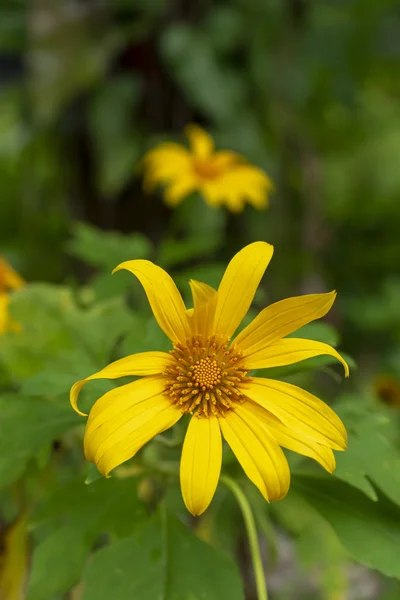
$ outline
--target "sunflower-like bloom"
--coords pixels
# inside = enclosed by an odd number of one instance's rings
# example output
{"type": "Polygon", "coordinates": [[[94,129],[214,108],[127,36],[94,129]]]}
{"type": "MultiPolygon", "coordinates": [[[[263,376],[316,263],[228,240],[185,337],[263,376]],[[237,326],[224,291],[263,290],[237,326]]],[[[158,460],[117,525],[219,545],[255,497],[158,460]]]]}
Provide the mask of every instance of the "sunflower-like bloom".
{"type": "Polygon", "coordinates": [[[144,289],[158,324],[171,341],[173,347],[170,352],[143,352],[118,360],[91,376],[74,384],[71,390],[71,404],[78,413],[77,400],[82,386],[92,379],[138,376],[142,378],[109,391],[96,401],[89,414],[84,439],[85,456],[106,476],[116,467],[133,456],[153,437],[170,428],[186,414],[192,415],[183,445],[180,469],[182,495],[188,510],[194,515],[200,515],[211,502],[219,480],[222,458],[222,436],[228,443],[249,479],[257,486],[267,501],[283,498],[288,491],[290,480],[289,467],[281,446],[315,459],[330,473],[336,468],[333,450],[345,450],[347,441],[346,429],[332,409],[312,394],[289,383],[253,376],[253,370],[288,365],[319,355],[330,355],[341,361],[348,376],[348,365],[335,349],[325,343],[286,336],[308,323],[325,315],[333,304],[336,293],[312,294],[282,300],[267,307],[231,341],[232,337],[251,305],[255,292],[273,253],[273,246],[263,242],[255,242],[242,249],[231,260],[217,290],[201,282],[190,281],[194,307],[188,310],[173,280],[162,268],[147,260],[133,260],[122,263],[114,270],[126,269],[138,278],[144,289]]]}
{"type": "Polygon", "coordinates": [[[173,207],[181,202],[194,191],[198,191],[209,205],[217,207],[224,204],[233,212],[243,211],[246,201],[258,209],[265,209],[268,205],[268,194],[274,188],[271,180],[263,170],[247,163],[243,157],[233,151],[214,151],[214,142],[209,134],[196,125],[190,125],[185,128],[185,132],[189,141],[190,150],[176,143],[163,143],[148,152],[144,158],[144,184],[145,190],[150,191],[157,185],[165,186],[164,198],[167,204],[173,207]]]}
{"type": "Polygon", "coordinates": [[[24,280],[20,277],[4,259],[0,257],[0,335],[12,330],[19,330],[21,326],[10,319],[9,310],[9,303],[10,299],[9,292],[13,290],[18,289],[25,284],[24,280]]]}

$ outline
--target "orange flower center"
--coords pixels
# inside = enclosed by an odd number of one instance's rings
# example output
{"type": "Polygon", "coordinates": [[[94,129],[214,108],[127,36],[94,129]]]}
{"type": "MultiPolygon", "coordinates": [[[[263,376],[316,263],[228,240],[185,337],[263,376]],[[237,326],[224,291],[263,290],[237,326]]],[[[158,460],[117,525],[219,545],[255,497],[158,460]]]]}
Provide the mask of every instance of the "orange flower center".
{"type": "Polygon", "coordinates": [[[194,413],[199,417],[207,417],[211,415],[222,416],[237,403],[243,402],[245,398],[243,393],[248,371],[243,364],[243,359],[234,346],[229,346],[226,340],[213,335],[210,339],[200,335],[186,341],[185,345],[178,343],[170,353],[175,359],[175,365],[168,367],[164,374],[167,380],[167,392],[173,402],[179,406],[183,413],[194,413]]]}
{"type": "Polygon", "coordinates": [[[200,177],[204,179],[211,180],[218,178],[221,174],[221,167],[216,164],[214,160],[210,159],[193,159],[193,167],[196,174],[200,177]]]}

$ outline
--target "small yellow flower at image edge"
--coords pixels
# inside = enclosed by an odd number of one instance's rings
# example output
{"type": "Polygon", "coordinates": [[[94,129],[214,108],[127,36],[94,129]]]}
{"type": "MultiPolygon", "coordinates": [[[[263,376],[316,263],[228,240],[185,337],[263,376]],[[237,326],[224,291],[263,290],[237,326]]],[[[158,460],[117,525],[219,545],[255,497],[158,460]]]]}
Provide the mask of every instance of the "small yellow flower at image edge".
{"type": "Polygon", "coordinates": [[[0,335],[7,333],[9,331],[19,331],[21,326],[10,318],[9,309],[10,296],[9,292],[20,288],[25,285],[24,281],[12,267],[0,256],[0,335]]]}
{"type": "Polygon", "coordinates": [[[157,186],[164,186],[164,199],[169,206],[174,207],[195,191],[199,192],[207,204],[214,207],[224,205],[231,211],[237,213],[242,211],[246,202],[261,210],[268,207],[268,195],[273,189],[272,181],[262,169],[248,163],[241,155],[229,150],[216,151],[212,137],[199,126],[192,124],[185,127],[185,133],[189,141],[189,149],[179,144],[171,142],[162,143],[146,153],[143,160],[144,174],[144,190],[150,192],[157,186]]]}
{"type": "Polygon", "coordinates": [[[310,393],[292,384],[252,375],[254,370],[289,365],[320,355],[331,355],[342,363],[348,377],[348,365],[334,348],[325,343],[286,336],[312,321],[326,315],[335,300],[336,292],[307,295],[285,299],[266,307],[230,342],[233,335],[249,309],[258,286],[273,253],[273,246],[264,242],[255,242],[243,248],[230,261],[217,290],[203,283],[191,279],[190,286],[193,297],[193,308],[187,309],[173,279],[161,268],[148,260],[133,260],[122,263],[113,272],[126,268],[138,278],[144,289],[158,324],[171,341],[173,346],[170,352],[142,352],[116,361],[95,374],[75,383],[71,389],[71,404],[78,413],[84,415],[77,407],[79,391],[92,379],[142,376],[137,381],[112,389],[95,402],[88,417],[84,439],[85,455],[105,477],[116,467],[134,456],[147,442],[179,421],[183,415],[191,415],[183,445],[180,467],[181,490],[186,507],[194,516],[203,513],[213,498],[220,475],[222,460],[222,437],[226,440],[248,477],[258,488],[267,501],[281,499],[287,494],[290,483],[290,473],[283,447],[316,460],[330,473],[336,466],[333,450],[345,450],[347,443],[346,430],[340,419],[330,407],[310,393]]]}

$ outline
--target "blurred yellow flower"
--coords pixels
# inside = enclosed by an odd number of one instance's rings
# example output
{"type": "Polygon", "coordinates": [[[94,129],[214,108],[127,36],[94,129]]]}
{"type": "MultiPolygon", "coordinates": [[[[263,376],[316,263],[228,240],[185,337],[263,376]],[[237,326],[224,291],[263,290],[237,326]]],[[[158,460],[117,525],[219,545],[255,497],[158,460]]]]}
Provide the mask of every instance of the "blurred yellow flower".
{"type": "Polygon", "coordinates": [[[9,310],[9,292],[23,286],[25,282],[1,256],[0,259],[0,334],[3,334],[11,330],[20,330],[20,325],[10,319],[9,310]]]}
{"type": "Polygon", "coordinates": [[[148,152],[144,158],[144,189],[150,191],[157,185],[165,186],[165,200],[172,208],[181,202],[194,191],[198,191],[209,205],[214,206],[226,205],[232,212],[241,212],[247,202],[259,210],[268,207],[268,195],[273,188],[272,181],[262,169],[247,163],[243,157],[233,151],[214,151],[214,141],[208,133],[196,125],[189,125],[184,129],[189,142],[190,150],[176,143],[163,143],[148,152]]]}
{"type": "Polygon", "coordinates": [[[400,407],[400,381],[396,378],[390,375],[379,375],[373,383],[373,387],[376,394],[379,399],[386,404],[390,406],[396,407],[400,407]]]}
{"type": "Polygon", "coordinates": [[[321,342],[285,337],[304,325],[325,315],[333,304],[336,292],[289,298],[268,306],[230,342],[231,338],[248,311],[259,283],[273,254],[273,246],[263,242],[256,242],[241,249],[230,262],[217,290],[201,282],[190,280],[194,308],[187,309],[173,279],[161,268],[147,260],[133,260],[122,263],[115,270],[126,269],[135,275],[143,286],[156,320],[173,345],[171,352],[143,352],[118,360],[96,373],[74,384],[71,390],[71,404],[78,413],[77,402],[80,390],[90,380],[101,378],[113,379],[126,376],[142,376],[142,378],[107,392],[92,406],[87,423],[84,442],[85,455],[106,476],[116,467],[133,456],[153,437],[173,426],[185,414],[192,415],[183,445],[180,470],[182,494],[188,510],[194,515],[200,515],[211,502],[219,480],[222,458],[222,435],[227,441],[250,480],[257,486],[267,501],[285,497],[290,481],[289,467],[281,446],[315,459],[330,473],[336,468],[333,450],[345,450],[347,441],[346,429],[334,411],[315,396],[291,384],[250,375],[253,370],[287,365],[326,353],[341,361],[348,376],[348,365],[333,347],[321,342]]]}

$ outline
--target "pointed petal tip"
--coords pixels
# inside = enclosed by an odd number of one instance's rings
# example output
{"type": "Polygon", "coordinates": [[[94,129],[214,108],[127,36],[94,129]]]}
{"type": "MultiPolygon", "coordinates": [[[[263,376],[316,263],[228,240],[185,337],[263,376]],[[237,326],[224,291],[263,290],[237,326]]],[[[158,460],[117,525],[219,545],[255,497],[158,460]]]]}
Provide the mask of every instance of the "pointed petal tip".
{"type": "Polygon", "coordinates": [[[70,391],[70,403],[74,411],[81,416],[87,417],[88,415],[89,414],[83,412],[78,408],[77,404],[78,398],[80,391],[85,383],[86,383],[86,380],[80,380],[73,384],[70,391]]]}

